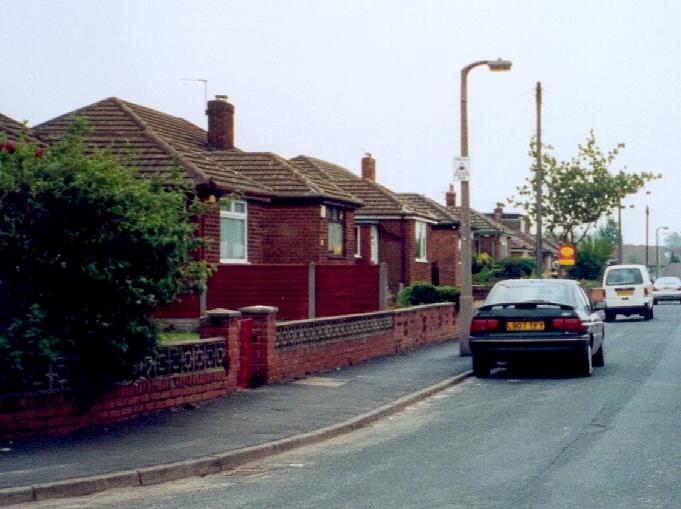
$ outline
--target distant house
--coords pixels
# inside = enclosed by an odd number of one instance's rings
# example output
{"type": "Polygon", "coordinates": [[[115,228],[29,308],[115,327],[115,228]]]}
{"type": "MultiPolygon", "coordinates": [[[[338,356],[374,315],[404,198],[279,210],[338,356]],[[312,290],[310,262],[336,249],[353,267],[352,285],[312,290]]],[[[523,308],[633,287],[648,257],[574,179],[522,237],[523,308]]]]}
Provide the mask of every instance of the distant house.
{"type": "Polygon", "coordinates": [[[308,156],[299,156],[290,160],[295,165],[322,176],[362,200],[364,205],[355,211],[356,260],[359,264],[387,263],[389,289],[394,294],[403,287],[417,281],[454,285],[457,259],[458,233],[458,221],[450,215],[438,210],[436,204],[417,195],[395,193],[376,181],[376,160],[368,154],[361,162],[361,177],[349,170],[338,165],[308,156]]]}
{"type": "MultiPolygon", "coordinates": [[[[493,261],[510,256],[511,240],[513,236],[513,231],[501,224],[474,209],[470,210],[472,254],[475,256],[485,253],[491,256],[493,261]]],[[[446,207],[457,217],[461,218],[461,206],[457,206],[456,201],[456,193],[452,184],[446,194],[446,207]]]]}
{"type": "MultiPolygon", "coordinates": [[[[530,257],[534,258],[536,255],[536,235],[530,233],[529,223],[529,219],[525,214],[519,213],[509,213],[503,211],[503,203],[498,203],[493,213],[485,213],[487,217],[506,227],[512,231],[512,236],[510,240],[510,255],[516,257],[530,257]]],[[[544,236],[542,240],[543,272],[549,272],[553,262],[557,259],[558,253],[558,244],[548,236],[544,236]]]]}

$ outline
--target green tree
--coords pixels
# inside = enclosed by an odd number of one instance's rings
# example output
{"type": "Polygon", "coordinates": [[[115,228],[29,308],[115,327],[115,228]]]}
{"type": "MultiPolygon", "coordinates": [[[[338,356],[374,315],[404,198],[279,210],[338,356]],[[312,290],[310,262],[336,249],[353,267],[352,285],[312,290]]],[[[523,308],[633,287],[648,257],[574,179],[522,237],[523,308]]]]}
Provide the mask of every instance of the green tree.
{"type": "Polygon", "coordinates": [[[672,262],[681,258],[681,233],[677,232],[672,232],[666,236],[664,243],[666,247],[670,249],[672,256],[672,262]]]}
{"type": "Polygon", "coordinates": [[[604,225],[600,226],[595,233],[596,238],[600,238],[608,240],[614,247],[618,241],[618,226],[616,221],[612,217],[608,217],[604,225]]]}
{"type": "Polygon", "coordinates": [[[203,242],[195,236],[195,218],[201,211],[191,189],[182,184],[179,172],[172,182],[137,178],[135,169],[121,161],[108,150],[91,152],[85,149],[81,135],[86,129],[84,120],[76,120],[62,141],[44,151],[23,140],[0,152],[0,361],[0,391],[23,389],[32,378],[43,375],[48,362],[64,357],[72,360],[73,380],[81,401],[87,402],[107,385],[131,375],[135,364],[154,350],[157,331],[149,315],[157,306],[171,302],[179,292],[197,291],[205,285],[206,266],[194,255],[203,242]]]}
{"type": "Polygon", "coordinates": [[[601,278],[610,258],[614,245],[609,239],[594,235],[585,237],[577,246],[575,265],[568,270],[569,276],[577,279],[596,280],[601,278]]]}
{"type": "MultiPolygon", "coordinates": [[[[619,206],[623,198],[636,192],[650,180],[662,177],[649,172],[631,173],[620,170],[615,173],[610,173],[610,167],[624,144],[619,144],[612,150],[604,152],[597,146],[594,133],[591,131],[585,143],[578,145],[578,155],[567,161],[560,161],[552,155],[553,146],[547,145],[542,152],[543,223],[545,228],[558,242],[578,244],[583,239],[602,217],[609,214],[619,206]]],[[[525,209],[531,218],[536,216],[535,184],[536,176],[536,164],[531,168],[532,176],[527,178],[525,184],[517,188],[517,196],[509,198],[509,203],[525,209]]],[[[536,160],[536,138],[530,141],[530,156],[536,160]]]]}

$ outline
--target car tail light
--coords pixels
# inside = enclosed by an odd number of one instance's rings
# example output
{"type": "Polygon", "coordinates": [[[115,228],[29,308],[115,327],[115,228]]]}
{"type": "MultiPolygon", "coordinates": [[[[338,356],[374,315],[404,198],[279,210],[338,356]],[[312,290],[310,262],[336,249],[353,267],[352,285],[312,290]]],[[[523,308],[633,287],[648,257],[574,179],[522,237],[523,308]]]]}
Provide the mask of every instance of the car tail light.
{"type": "Polygon", "coordinates": [[[648,288],[644,288],[644,296],[647,296],[649,292],[648,288]]]}
{"type": "Polygon", "coordinates": [[[677,291],[681,291],[681,286],[677,288],[677,291]]]}
{"type": "Polygon", "coordinates": [[[470,333],[493,331],[497,329],[498,325],[498,319],[474,319],[471,323],[470,333]]]}
{"type": "Polygon", "coordinates": [[[586,332],[586,328],[582,322],[580,318],[557,318],[552,320],[552,325],[554,329],[559,330],[577,332],[586,332]]]}
{"type": "Polygon", "coordinates": [[[653,287],[653,291],[658,291],[658,288],[654,286],[653,287]]]}

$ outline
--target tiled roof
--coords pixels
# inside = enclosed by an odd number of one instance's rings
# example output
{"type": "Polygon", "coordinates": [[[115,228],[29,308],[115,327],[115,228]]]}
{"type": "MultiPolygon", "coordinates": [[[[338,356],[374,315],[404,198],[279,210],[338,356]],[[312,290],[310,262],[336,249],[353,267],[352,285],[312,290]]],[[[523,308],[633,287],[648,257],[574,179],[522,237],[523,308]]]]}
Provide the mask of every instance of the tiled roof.
{"type": "Polygon", "coordinates": [[[313,198],[321,198],[339,201],[357,206],[362,205],[363,201],[341,187],[332,180],[306,166],[297,164],[293,161],[289,161],[275,154],[266,152],[214,151],[208,153],[208,157],[220,165],[231,169],[253,180],[265,185],[276,193],[276,197],[313,198]]]}
{"type": "Polygon", "coordinates": [[[426,210],[432,215],[437,218],[439,224],[456,225],[460,224],[460,220],[457,214],[453,211],[445,206],[438,203],[434,200],[423,195],[412,193],[399,193],[398,195],[412,205],[413,207],[426,210]]]}
{"type": "Polygon", "coordinates": [[[185,120],[165,114],[115,98],[108,98],[34,127],[35,136],[48,143],[53,143],[61,139],[70,124],[72,115],[82,116],[87,119],[90,130],[83,138],[88,148],[99,149],[111,147],[116,154],[123,155],[130,151],[134,154],[133,163],[141,176],[152,176],[169,177],[178,166],[185,170],[187,178],[197,184],[213,183],[223,190],[269,195],[273,194],[271,190],[228,169],[222,168],[205,157],[205,151],[194,147],[203,131],[198,127],[185,120]]]}
{"type": "Polygon", "coordinates": [[[8,141],[18,141],[22,132],[28,139],[33,140],[33,137],[30,129],[26,127],[21,123],[16,121],[9,117],[0,113],[0,138],[3,138],[5,134],[8,141]]]}
{"type": "Polygon", "coordinates": [[[436,217],[426,210],[414,206],[394,192],[375,182],[361,178],[352,172],[338,165],[318,159],[301,155],[290,160],[295,165],[306,170],[309,174],[313,173],[324,179],[333,182],[339,187],[362,200],[365,205],[354,213],[356,218],[371,216],[415,216],[436,221],[436,217]]]}
{"type": "MultiPolygon", "coordinates": [[[[238,149],[226,150],[214,150],[206,146],[207,135],[206,131],[186,120],[116,98],[109,98],[76,111],[73,114],[87,117],[92,132],[85,137],[89,146],[104,148],[112,144],[121,151],[123,144],[132,148],[137,156],[135,163],[141,175],[168,174],[176,161],[186,170],[189,178],[199,183],[212,182],[224,189],[285,198],[320,198],[348,203],[354,206],[360,205],[361,201],[330,181],[316,174],[311,174],[275,154],[245,152],[238,149]]],[[[69,122],[70,113],[34,128],[41,139],[52,142],[61,138],[69,122]]]]}

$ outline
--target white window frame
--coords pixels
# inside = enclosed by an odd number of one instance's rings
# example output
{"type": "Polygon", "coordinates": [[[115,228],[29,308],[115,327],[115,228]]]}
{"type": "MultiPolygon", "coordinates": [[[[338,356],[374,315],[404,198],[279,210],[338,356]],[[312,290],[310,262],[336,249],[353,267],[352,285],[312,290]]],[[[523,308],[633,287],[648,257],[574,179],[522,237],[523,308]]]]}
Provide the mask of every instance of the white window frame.
{"type": "Polygon", "coordinates": [[[500,241],[500,252],[501,258],[504,258],[509,256],[508,249],[508,238],[506,237],[502,237],[500,241]]]}
{"type": "Polygon", "coordinates": [[[243,240],[244,248],[244,258],[223,258],[222,242],[222,238],[220,238],[220,263],[249,263],[248,258],[248,209],[246,201],[241,201],[235,200],[222,205],[220,212],[220,223],[219,230],[221,236],[222,228],[222,220],[225,219],[243,221],[243,228],[244,236],[243,240]],[[237,205],[243,205],[243,212],[236,211],[237,205]]]}
{"type": "Polygon", "coordinates": [[[376,225],[371,225],[370,228],[371,252],[371,257],[370,259],[371,263],[379,263],[379,248],[378,229],[376,225]]]}
{"type": "Polygon", "coordinates": [[[344,251],[345,243],[344,218],[343,209],[332,207],[326,207],[327,229],[327,253],[331,256],[342,256],[344,251]],[[340,245],[338,247],[338,252],[334,251],[332,244],[331,233],[331,226],[333,225],[340,230],[340,245]]]}
{"type": "Polygon", "coordinates": [[[356,225],[355,228],[355,258],[361,258],[361,227],[356,225]]]}
{"type": "Polygon", "coordinates": [[[427,261],[427,223],[420,221],[415,221],[415,248],[416,252],[415,255],[416,261],[423,262],[427,261]],[[419,246],[421,251],[419,253],[419,246]]]}

